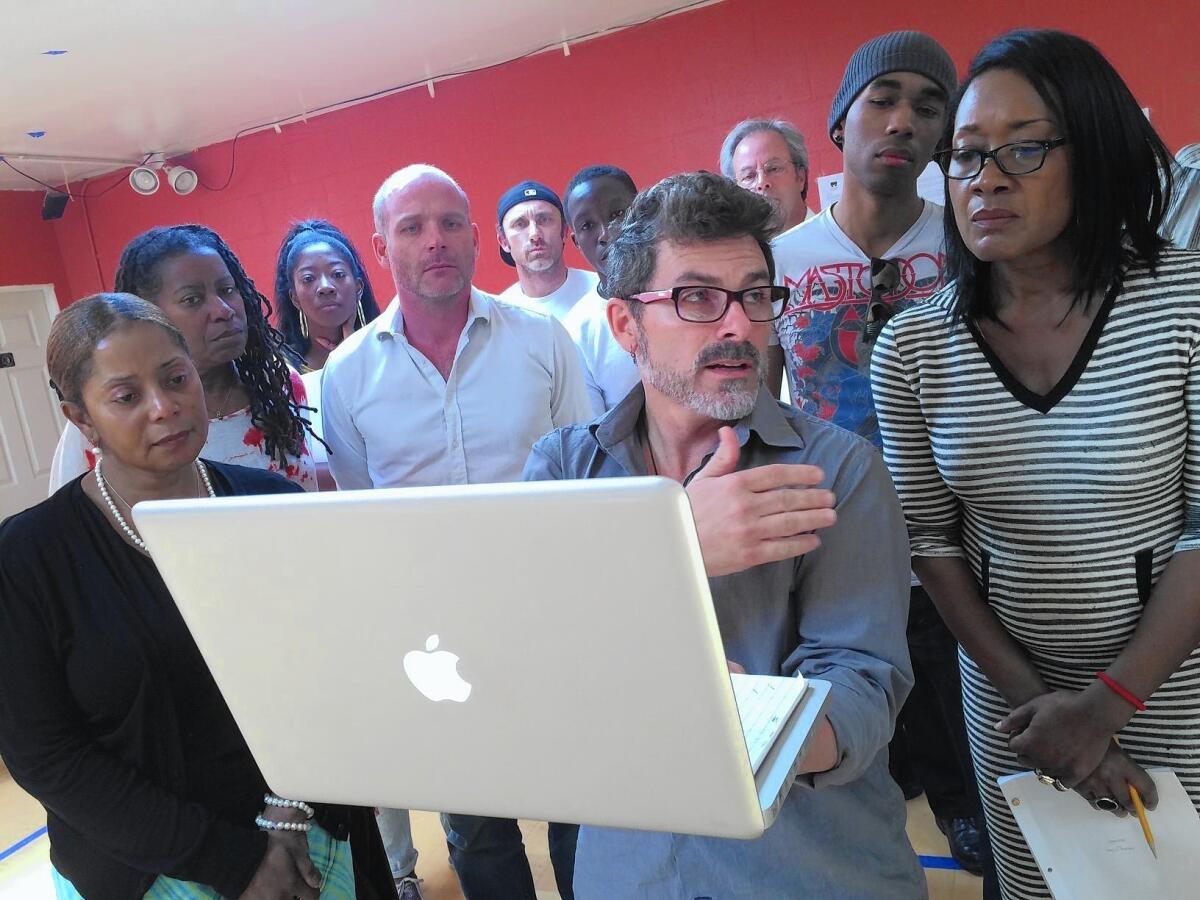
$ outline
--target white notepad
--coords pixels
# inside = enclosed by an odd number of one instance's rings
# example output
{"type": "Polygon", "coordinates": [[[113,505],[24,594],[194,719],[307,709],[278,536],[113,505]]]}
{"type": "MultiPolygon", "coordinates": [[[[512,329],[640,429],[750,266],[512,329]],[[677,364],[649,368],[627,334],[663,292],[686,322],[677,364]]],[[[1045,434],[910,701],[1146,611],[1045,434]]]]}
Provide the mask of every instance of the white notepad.
{"type": "Polygon", "coordinates": [[[1153,898],[1157,900],[1195,900],[1200,894],[1200,817],[1174,771],[1158,768],[1148,770],[1159,791],[1159,806],[1147,816],[1153,832],[1158,859],[1151,853],[1136,816],[1119,817],[1095,810],[1076,792],[1062,792],[1038,782],[1034,773],[1028,772],[997,779],[1055,900],[1104,900],[1108,898],[1153,898]]]}
{"type": "Polygon", "coordinates": [[[733,673],[731,679],[753,772],[757,772],[804,693],[805,683],[803,677],[784,677],[733,673]]]}

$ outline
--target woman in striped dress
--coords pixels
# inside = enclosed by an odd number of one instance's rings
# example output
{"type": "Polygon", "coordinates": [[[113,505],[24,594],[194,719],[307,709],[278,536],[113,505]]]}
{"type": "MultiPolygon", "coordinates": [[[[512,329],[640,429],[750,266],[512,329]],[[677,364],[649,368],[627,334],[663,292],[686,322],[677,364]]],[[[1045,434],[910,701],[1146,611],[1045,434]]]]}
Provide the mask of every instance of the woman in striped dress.
{"type": "Polygon", "coordinates": [[[1158,178],[1170,157],[1119,76],[1091,44],[1061,32],[1021,31],[998,37],[980,51],[950,112],[950,148],[939,155],[948,179],[946,289],[889,321],[873,358],[873,385],[887,461],[905,508],[916,572],[959,641],[967,724],[1004,898],[1015,900],[1050,896],[995,780],[1033,767],[1102,810],[1129,806],[1128,783],[1155,797],[1145,766],[1173,768],[1200,807],[1200,650],[1200,458],[1200,254],[1164,249],[1156,234],[1166,200],[1158,178]]]}

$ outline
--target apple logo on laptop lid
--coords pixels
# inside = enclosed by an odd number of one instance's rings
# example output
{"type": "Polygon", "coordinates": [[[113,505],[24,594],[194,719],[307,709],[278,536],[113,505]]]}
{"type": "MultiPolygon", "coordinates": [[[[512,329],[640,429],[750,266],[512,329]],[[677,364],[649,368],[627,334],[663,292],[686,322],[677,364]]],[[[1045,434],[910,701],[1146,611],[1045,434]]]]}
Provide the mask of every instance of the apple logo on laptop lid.
{"type": "Polygon", "coordinates": [[[447,700],[460,703],[465,702],[471,693],[472,685],[461,677],[457,671],[459,658],[456,654],[438,649],[439,636],[435,634],[426,639],[425,651],[414,650],[404,654],[403,665],[406,675],[417,690],[427,698],[436,702],[447,700]]]}

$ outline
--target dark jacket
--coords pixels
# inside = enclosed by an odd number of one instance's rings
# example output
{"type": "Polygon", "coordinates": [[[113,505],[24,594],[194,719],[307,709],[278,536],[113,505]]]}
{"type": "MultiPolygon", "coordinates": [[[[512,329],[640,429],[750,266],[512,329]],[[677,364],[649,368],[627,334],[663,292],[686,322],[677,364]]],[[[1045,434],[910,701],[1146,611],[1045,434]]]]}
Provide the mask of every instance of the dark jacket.
{"type": "MultiPolygon", "coordinates": [[[[46,807],[51,862],[89,900],[127,900],[142,896],[159,874],[209,885],[230,898],[242,894],[266,852],[267,836],[253,825],[267,786],[153,563],[124,542],[83,491],[78,478],[36,506],[0,525],[0,753],[15,780],[46,807]]],[[[218,495],[279,493],[300,490],[279,475],[237,466],[207,462],[218,495]]],[[[321,806],[317,818],[337,839],[347,838],[352,820],[370,817],[370,811],[321,806]]],[[[246,535],[246,553],[253,553],[253,535],[246,535]]],[[[368,833],[374,821],[365,821],[357,830],[368,833]]]]}

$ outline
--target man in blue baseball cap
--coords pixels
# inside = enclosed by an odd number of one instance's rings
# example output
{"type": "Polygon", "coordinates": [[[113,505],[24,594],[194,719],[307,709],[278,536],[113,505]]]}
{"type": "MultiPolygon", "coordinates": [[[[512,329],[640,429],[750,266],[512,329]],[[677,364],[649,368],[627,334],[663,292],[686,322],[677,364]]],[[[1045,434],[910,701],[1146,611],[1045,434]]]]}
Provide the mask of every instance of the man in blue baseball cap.
{"type": "Polygon", "coordinates": [[[545,313],[561,320],[581,298],[589,294],[599,282],[595,273],[567,267],[563,258],[567,229],[561,200],[552,189],[536,181],[523,181],[509,188],[499,199],[497,214],[497,237],[502,261],[517,269],[518,280],[496,298],[502,302],[545,313]]]}

